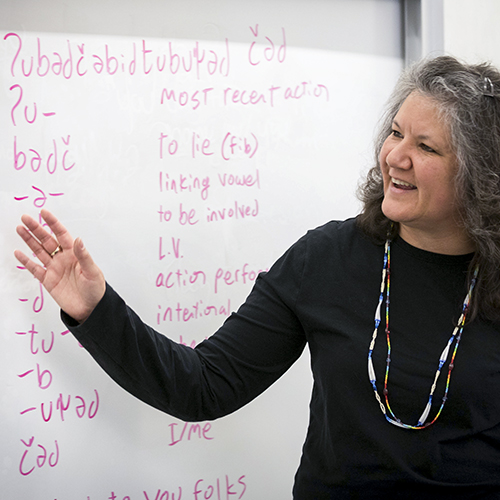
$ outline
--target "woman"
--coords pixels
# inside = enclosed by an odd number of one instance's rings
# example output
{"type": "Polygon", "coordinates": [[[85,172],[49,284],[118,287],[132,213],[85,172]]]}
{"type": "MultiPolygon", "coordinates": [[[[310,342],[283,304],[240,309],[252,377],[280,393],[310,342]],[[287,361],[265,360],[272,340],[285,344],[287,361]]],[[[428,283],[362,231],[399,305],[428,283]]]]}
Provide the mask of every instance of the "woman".
{"type": "Polygon", "coordinates": [[[150,405],[184,420],[208,420],[231,413],[256,397],[285,372],[309,344],[314,381],[309,428],[294,486],[294,499],[347,498],[443,498],[500,498],[500,354],[499,289],[500,145],[499,112],[500,73],[488,66],[464,66],[453,58],[443,57],[421,63],[407,71],[398,83],[381,126],[375,165],[362,188],[364,212],[354,220],[334,221],[307,234],[281,257],[268,273],[260,274],[248,299],[213,336],[193,350],[174,343],[145,326],[104,280],[79,238],[75,242],[57,219],[45,210],[42,214],[55,236],[51,236],[27,215],[17,230],[45,267],[42,268],[16,250],[16,256],[44,285],[63,310],[62,317],[78,340],[119,384],[150,405]]]}

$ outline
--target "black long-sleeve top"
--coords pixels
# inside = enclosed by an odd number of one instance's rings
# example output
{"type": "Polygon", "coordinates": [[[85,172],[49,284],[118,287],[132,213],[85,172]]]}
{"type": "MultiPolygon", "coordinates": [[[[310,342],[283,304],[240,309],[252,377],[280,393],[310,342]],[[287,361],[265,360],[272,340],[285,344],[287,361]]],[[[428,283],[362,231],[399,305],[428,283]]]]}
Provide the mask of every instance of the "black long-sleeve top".
{"type": "MultiPolygon", "coordinates": [[[[425,430],[405,430],[387,422],[374,396],[367,369],[368,350],[374,326],[374,314],[379,299],[384,249],[366,238],[352,219],[342,222],[331,222],[307,234],[288,250],[267,273],[261,273],[245,303],[225,321],[221,329],[194,349],[177,344],[145,325],[110,287],[90,317],[79,327],[63,313],[63,319],[80,342],[115,381],[139,399],[185,421],[216,419],[243,407],[280,377],[298,358],[307,344],[310,351],[314,384],[310,408],[310,423],[294,487],[294,496],[297,500],[371,498],[500,498],[500,325],[477,319],[465,327],[455,361],[447,402],[437,422],[425,430]]],[[[466,273],[472,255],[448,256],[416,249],[399,238],[393,242],[391,252],[391,302],[390,306],[391,364],[388,386],[391,409],[403,422],[415,425],[425,406],[440,356],[458,319],[467,290],[466,273]]],[[[373,355],[379,392],[382,397],[387,350],[383,318],[373,355]]],[[[441,403],[447,372],[446,362],[436,390],[431,420],[441,403]]]]}

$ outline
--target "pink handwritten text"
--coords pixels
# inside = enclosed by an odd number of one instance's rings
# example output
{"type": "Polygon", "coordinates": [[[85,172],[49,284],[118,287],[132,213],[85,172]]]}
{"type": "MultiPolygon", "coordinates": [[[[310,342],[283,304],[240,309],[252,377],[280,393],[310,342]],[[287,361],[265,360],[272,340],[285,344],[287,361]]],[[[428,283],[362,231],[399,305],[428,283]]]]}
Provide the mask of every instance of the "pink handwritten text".
{"type": "Polygon", "coordinates": [[[21,441],[26,448],[23,453],[19,465],[19,471],[22,476],[27,476],[34,472],[36,468],[42,468],[47,464],[48,466],[53,468],[58,464],[59,458],[59,448],[57,440],[54,441],[54,448],[56,449],[49,454],[46,447],[38,443],[35,448],[32,448],[35,439],[33,435],[27,442],[21,439],[21,441]],[[38,456],[36,453],[30,453],[31,450],[38,451],[38,456]]]}
{"type": "Polygon", "coordinates": [[[231,313],[231,303],[229,298],[226,303],[217,305],[213,304],[204,304],[203,300],[199,300],[189,305],[182,304],[178,302],[174,305],[165,307],[158,304],[157,321],[158,326],[163,322],[184,322],[184,323],[209,317],[219,316],[226,317],[231,313]]]}

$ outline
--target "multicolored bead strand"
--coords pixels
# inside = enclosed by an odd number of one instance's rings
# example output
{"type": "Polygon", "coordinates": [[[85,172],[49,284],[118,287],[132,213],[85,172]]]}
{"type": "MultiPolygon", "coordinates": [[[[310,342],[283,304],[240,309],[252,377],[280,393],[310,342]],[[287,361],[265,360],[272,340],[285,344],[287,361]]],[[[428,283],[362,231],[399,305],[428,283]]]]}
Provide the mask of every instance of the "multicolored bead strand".
{"type": "Polygon", "coordinates": [[[469,289],[463,303],[462,312],[457,325],[440,356],[438,366],[430,392],[427,404],[416,425],[405,424],[394,415],[389,403],[389,393],[388,389],[389,371],[391,359],[391,350],[389,320],[390,290],[390,261],[390,247],[391,241],[387,240],[385,246],[381,285],[379,299],[375,314],[375,325],[368,353],[368,369],[369,379],[379,406],[387,421],[397,426],[407,429],[419,430],[427,428],[435,422],[441,414],[447,399],[454,362],[465,323],[471,297],[476,281],[479,269],[476,267],[469,289]],[[385,313],[385,329],[387,344],[387,353],[383,395],[384,395],[385,404],[378,392],[376,385],[376,377],[372,359],[373,352],[381,319],[381,310],[384,299],[384,289],[386,302],[385,313]],[[451,346],[455,342],[454,348],[448,368],[448,373],[444,393],[440,407],[432,421],[426,422],[430,412],[437,383],[443,367],[448,357],[451,346]]]}

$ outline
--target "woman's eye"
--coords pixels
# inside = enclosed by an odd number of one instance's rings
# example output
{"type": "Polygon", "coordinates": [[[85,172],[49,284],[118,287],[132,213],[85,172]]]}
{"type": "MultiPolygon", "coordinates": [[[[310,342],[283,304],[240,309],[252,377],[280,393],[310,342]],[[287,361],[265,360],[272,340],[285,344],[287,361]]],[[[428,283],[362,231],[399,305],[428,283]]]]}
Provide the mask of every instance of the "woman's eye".
{"type": "Polygon", "coordinates": [[[392,131],[391,129],[391,135],[397,138],[401,138],[403,137],[401,133],[398,131],[393,129],[392,131]]]}
{"type": "Polygon", "coordinates": [[[425,144],[421,144],[421,148],[425,151],[431,153],[436,153],[436,151],[432,148],[428,146],[425,144]]]}

